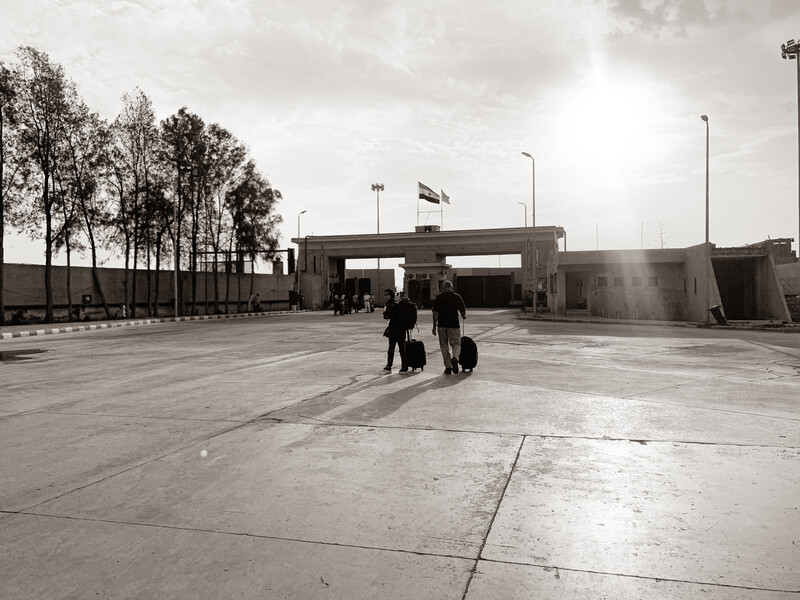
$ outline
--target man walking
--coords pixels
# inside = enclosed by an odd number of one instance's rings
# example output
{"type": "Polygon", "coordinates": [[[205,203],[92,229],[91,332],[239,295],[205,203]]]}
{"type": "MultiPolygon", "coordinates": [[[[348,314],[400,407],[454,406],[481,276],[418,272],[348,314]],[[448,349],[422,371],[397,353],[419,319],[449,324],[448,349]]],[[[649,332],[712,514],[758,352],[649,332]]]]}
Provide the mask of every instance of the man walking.
{"type": "Polygon", "coordinates": [[[441,285],[442,290],[434,300],[433,309],[433,335],[437,335],[437,326],[440,346],[445,368],[444,374],[458,373],[458,358],[461,346],[461,330],[458,315],[461,314],[462,318],[466,319],[466,308],[462,297],[453,291],[452,281],[444,280],[441,285]]]}

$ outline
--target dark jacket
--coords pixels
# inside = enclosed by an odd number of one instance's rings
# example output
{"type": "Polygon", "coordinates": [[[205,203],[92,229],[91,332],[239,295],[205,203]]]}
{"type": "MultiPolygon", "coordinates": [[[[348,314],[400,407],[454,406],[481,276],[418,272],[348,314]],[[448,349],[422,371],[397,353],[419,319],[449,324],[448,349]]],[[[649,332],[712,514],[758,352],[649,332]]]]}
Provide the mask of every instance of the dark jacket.
{"type": "Polygon", "coordinates": [[[388,327],[393,330],[404,332],[411,329],[416,325],[417,317],[417,308],[406,298],[402,298],[399,303],[392,300],[388,302],[384,311],[384,318],[389,320],[388,327]]]}

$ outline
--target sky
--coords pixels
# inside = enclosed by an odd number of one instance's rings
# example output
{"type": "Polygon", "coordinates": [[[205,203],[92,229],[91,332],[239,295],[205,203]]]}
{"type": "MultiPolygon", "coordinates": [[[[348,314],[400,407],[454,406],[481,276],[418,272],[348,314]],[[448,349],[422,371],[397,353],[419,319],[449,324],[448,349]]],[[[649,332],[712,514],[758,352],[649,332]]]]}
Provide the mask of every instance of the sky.
{"type": "MultiPolygon", "coordinates": [[[[568,250],[684,247],[704,242],[706,125],[699,115],[708,114],[710,139],[710,241],[720,246],[736,246],[776,237],[798,238],[798,103],[796,62],[781,59],[780,44],[800,35],[798,0],[177,0],[0,0],[0,61],[13,62],[17,46],[30,44],[61,64],[89,106],[111,121],[120,111],[122,94],[138,86],[152,99],[159,121],[185,106],[209,123],[217,122],[247,144],[262,173],[283,194],[280,248],[298,234],[298,213],[301,236],[376,233],[378,202],[370,184],[384,183],[380,199],[380,232],[410,232],[417,223],[442,224],[444,230],[519,227],[531,218],[532,162],[522,151],[535,157],[536,225],[565,227],[568,250]],[[417,181],[451,196],[442,213],[418,215],[417,181]]],[[[7,262],[43,263],[43,247],[16,236],[6,242],[7,262]]],[[[514,261],[506,257],[491,259],[505,267],[514,261]]],[[[420,202],[421,211],[440,207],[420,202]]]]}

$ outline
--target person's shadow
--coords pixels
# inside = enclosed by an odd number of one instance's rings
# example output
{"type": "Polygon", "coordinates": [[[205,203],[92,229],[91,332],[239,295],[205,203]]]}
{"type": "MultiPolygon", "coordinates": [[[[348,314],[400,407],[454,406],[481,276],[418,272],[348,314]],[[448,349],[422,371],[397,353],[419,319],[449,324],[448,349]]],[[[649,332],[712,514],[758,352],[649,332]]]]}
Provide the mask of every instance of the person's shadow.
{"type": "MultiPolygon", "coordinates": [[[[471,374],[442,376],[409,385],[400,389],[377,396],[372,400],[354,407],[338,415],[333,419],[337,422],[352,423],[374,422],[392,414],[411,401],[425,393],[445,390],[465,381],[471,374]]],[[[405,377],[414,378],[413,374],[405,377]]],[[[372,386],[365,386],[362,391],[372,386]]]]}

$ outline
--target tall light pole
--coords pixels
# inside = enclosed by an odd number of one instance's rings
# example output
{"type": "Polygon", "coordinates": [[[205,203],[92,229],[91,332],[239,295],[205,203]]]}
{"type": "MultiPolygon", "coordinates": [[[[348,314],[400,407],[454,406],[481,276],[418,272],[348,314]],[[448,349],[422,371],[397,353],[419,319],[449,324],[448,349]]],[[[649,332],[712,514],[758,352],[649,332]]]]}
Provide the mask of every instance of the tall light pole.
{"type": "MultiPolygon", "coordinates": [[[[380,206],[379,202],[380,192],[385,189],[384,184],[380,183],[373,183],[371,186],[372,191],[376,191],[377,213],[377,234],[380,234],[380,212],[379,208],[380,206]]],[[[380,299],[382,293],[381,288],[381,284],[380,277],[381,279],[380,266],[380,259],[378,256],[377,261],[377,267],[378,271],[377,278],[377,294],[375,294],[376,298],[380,299]]]]}
{"type": "Polygon", "coordinates": [[[295,288],[298,296],[300,292],[299,280],[300,250],[300,216],[308,211],[304,210],[298,213],[297,222],[297,229],[298,249],[296,262],[295,267],[295,273],[296,277],[295,288]]]}
{"type": "Polygon", "coordinates": [[[708,268],[710,260],[710,251],[708,246],[709,242],[709,120],[707,115],[701,115],[701,119],[706,123],[706,166],[705,189],[705,237],[706,251],[709,252],[707,259],[704,264],[705,280],[705,308],[707,309],[704,314],[704,319],[706,322],[710,321],[710,316],[708,310],[710,307],[710,272],[708,268]]]}
{"type": "Polygon", "coordinates": [[[701,119],[706,123],[706,164],[705,187],[705,243],[709,244],[709,119],[707,115],[701,115],[701,119]]]}
{"type": "Polygon", "coordinates": [[[516,202],[519,204],[523,206],[524,208],[524,221],[525,225],[524,225],[527,229],[528,224],[527,217],[527,204],[523,202],[516,202]]]}
{"type": "Polygon", "coordinates": [[[536,243],[536,234],[535,203],[535,160],[533,156],[526,152],[522,152],[523,155],[531,159],[532,163],[532,208],[531,212],[532,216],[532,224],[533,246],[532,250],[533,256],[533,280],[534,284],[533,303],[533,308],[534,314],[537,314],[538,284],[538,277],[536,243]]]}
{"type": "Polygon", "coordinates": [[[796,60],[797,70],[798,120],[798,211],[798,228],[797,251],[797,257],[800,258],[800,44],[792,39],[781,45],[782,55],[784,59],[791,59],[796,60]]]}

